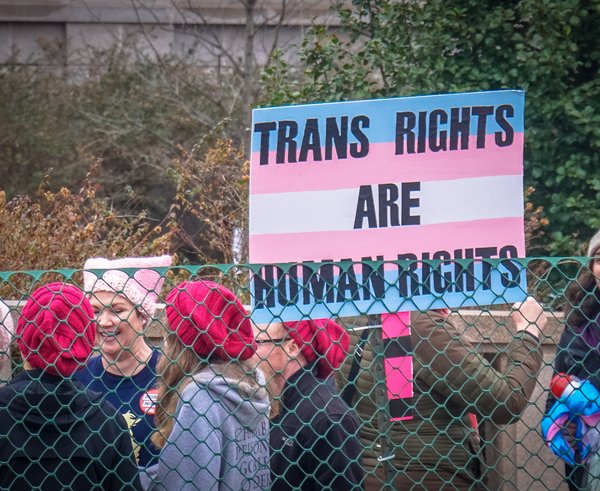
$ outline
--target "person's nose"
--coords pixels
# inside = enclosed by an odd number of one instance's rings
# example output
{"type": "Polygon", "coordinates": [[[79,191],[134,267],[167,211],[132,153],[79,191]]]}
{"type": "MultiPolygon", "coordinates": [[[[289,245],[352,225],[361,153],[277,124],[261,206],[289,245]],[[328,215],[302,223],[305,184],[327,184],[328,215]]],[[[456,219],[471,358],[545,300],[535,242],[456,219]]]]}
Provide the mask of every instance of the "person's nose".
{"type": "Polygon", "coordinates": [[[106,309],[104,309],[98,313],[96,319],[96,321],[100,327],[108,327],[114,325],[114,316],[106,309]]]}

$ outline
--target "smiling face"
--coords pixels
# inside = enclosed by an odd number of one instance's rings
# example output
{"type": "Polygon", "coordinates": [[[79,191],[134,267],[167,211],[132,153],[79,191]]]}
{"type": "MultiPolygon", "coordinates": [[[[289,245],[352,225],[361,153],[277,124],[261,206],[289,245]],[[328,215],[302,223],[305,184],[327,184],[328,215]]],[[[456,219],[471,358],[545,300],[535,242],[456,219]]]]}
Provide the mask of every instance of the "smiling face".
{"type": "Polygon", "coordinates": [[[144,343],[143,336],[145,325],[144,319],[137,309],[123,296],[110,292],[95,292],[88,297],[95,313],[98,329],[97,339],[102,353],[105,357],[114,359],[124,352],[135,352],[140,343],[144,343]]]}

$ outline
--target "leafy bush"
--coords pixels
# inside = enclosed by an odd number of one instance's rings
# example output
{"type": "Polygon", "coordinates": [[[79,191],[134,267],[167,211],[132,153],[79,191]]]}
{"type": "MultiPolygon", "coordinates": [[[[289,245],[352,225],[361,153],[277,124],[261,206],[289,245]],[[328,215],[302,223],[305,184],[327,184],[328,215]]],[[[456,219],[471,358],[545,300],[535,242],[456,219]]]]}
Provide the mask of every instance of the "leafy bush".
{"type": "MultiPolygon", "coordinates": [[[[113,258],[128,255],[148,255],[166,252],[170,249],[170,232],[165,226],[156,223],[143,214],[129,216],[120,214],[113,209],[108,200],[97,196],[98,185],[92,184],[89,175],[80,190],[75,193],[64,187],[55,192],[47,189],[47,182],[43,182],[35,196],[19,196],[7,201],[5,193],[0,190],[0,271],[50,270],[67,268],[80,269],[87,258],[97,256],[113,258]]],[[[31,288],[35,277],[25,274],[4,274],[0,298],[18,298],[18,291],[31,288]]],[[[50,280],[51,274],[42,279],[50,280]]]]}
{"type": "Polygon", "coordinates": [[[247,191],[238,185],[244,164],[242,140],[246,137],[248,111],[239,111],[239,76],[220,77],[174,58],[164,58],[158,61],[141,57],[133,58],[125,48],[95,52],[94,63],[80,78],[69,78],[60,70],[53,70],[55,55],[50,52],[43,59],[29,65],[5,64],[0,72],[0,164],[4,237],[0,238],[2,269],[37,269],[63,267],[80,267],[84,258],[91,254],[112,256],[149,253],[158,249],[180,252],[182,261],[216,263],[231,257],[231,236],[233,227],[245,231],[245,218],[239,218],[247,209],[247,191]],[[158,222],[161,230],[153,229],[158,222]]]}
{"type": "Polygon", "coordinates": [[[38,63],[26,65],[6,64],[0,72],[0,171],[4,177],[1,185],[9,199],[19,194],[33,194],[41,178],[53,168],[48,185],[53,191],[65,186],[72,190],[83,178],[90,167],[81,163],[97,159],[101,167],[93,179],[102,185],[101,190],[119,210],[147,210],[152,217],[161,218],[167,211],[176,192],[167,172],[172,159],[183,157],[202,140],[206,148],[218,137],[231,138],[238,142],[245,138],[246,111],[240,111],[236,77],[220,78],[177,59],[165,58],[158,62],[143,58],[132,60],[124,50],[114,50],[94,52],[95,65],[88,67],[89,72],[75,80],[46,67],[54,63],[52,53],[38,63]]]}
{"type": "Polygon", "coordinates": [[[197,148],[188,154],[174,160],[172,169],[177,190],[170,216],[172,223],[172,229],[177,231],[174,238],[174,247],[181,255],[190,257],[202,263],[218,262],[228,264],[247,261],[247,244],[249,163],[240,148],[235,146],[231,140],[219,140],[202,155],[197,148]]]}
{"type": "Polygon", "coordinates": [[[600,225],[600,175],[597,171],[600,167],[600,78],[598,73],[600,61],[600,9],[597,2],[582,0],[531,0],[502,2],[470,0],[429,0],[425,2],[395,2],[388,0],[354,0],[351,8],[341,1],[337,8],[342,24],[342,33],[330,34],[321,27],[314,27],[305,38],[301,54],[305,65],[301,78],[279,58],[265,71],[264,83],[268,85],[266,104],[275,104],[467,91],[521,88],[527,90],[525,125],[526,129],[525,172],[526,185],[537,189],[530,197],[534,208],[542,206],[549,222],[544,251],[566,255],[579,254],[582,244],[600,225]]]}

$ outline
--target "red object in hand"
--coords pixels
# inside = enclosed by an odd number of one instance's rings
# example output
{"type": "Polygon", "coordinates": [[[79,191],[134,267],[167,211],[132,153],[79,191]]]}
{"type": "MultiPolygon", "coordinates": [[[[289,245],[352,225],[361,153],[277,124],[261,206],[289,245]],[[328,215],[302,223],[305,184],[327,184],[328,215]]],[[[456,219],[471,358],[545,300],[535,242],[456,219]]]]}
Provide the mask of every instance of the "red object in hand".
{"type": "Polygon", "coordinates": [[[554,376],[550,384],[550,388],[552,393],[557,400],[564,396],[567,396],[575,389],[581,384],[578,379],[564,373],[559,373],[554,376]]]}

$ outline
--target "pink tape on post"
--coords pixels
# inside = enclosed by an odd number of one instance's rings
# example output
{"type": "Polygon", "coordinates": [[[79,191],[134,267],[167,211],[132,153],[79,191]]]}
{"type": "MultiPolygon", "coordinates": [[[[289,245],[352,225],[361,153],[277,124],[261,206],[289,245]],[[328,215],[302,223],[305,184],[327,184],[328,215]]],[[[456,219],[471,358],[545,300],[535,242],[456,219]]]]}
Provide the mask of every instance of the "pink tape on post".
{"type": "Polygon", "coordinates": [[[412,412],[413,398],[413,370],[412,347],[410,339],[410,312],[401,312],[393,314],[382,314],[382,336],[384,348],[384,365],[390,417],[390,421],[409,420],[413,418],[412,412]]]}

